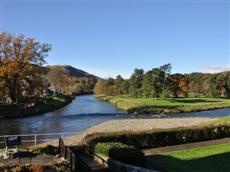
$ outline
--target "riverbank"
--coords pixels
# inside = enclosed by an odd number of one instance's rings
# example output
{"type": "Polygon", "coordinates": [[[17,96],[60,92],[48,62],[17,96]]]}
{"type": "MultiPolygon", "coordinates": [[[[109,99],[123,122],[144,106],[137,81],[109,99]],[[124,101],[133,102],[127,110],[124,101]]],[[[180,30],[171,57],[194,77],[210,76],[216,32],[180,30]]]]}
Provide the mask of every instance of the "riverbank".
{"type": "MultiPolygon", "coordinates": [[[[230,125],[230,114],[229,116],[221,118],[200,118],[196,117],[192,118],[173,118],[151,119],[127,119],[113,120],[101,123],[91,127],[81,133],[66,137],[64,139],[65,144],[70,146],[79,145],[83,145],[85,142],[85,138],[90,135],[101,134],[101,133],[106,134],[106,133],[110,134],[114,133],[115,135],[120,133],[139,133],[137,132],[147,133],[150,131],[154,131],[174,129],[179,129],[197,127],[219,126],[222,125],[230,125]]],[[[46,142],[38,145],[38,147],[44,147],[48,145],[58,146],[59,143],[57,138],[52,141],[46,142]]]]}
{"type": "MultiPolygon", "coordinates": [[[[71,146],[84,144],[84,140],[87,135],[90,135],[100,133],[122,133],[139,132],[143,132],[153,130],[170,129],[175,128],[179,128],[197,126],[205,124],[209,124],[212,125],[217,122],[216,118],[211,118],[213,119],[207,118],[164,118],[160,119],[127,119],[113,120],[101,123],[93,126],[78,134],[71,136],[66,137],[64,138],[65,144],[71,146]]],[[[56,146],[58,146],[58,140],[54,140],[38,145],[38,147],[44,147],[50,144],[56,146]]],[[[222,123],[223,121],[218,120],[218,122],[222,123]]],[[[230,122],[230,117],[229,120],[230,122]]]]}
{"type": "Polygon", "coordinates": [[[44,113],[50,112],[56,110],[65,106],[72,102],[72,98],[70,96],[65,96],[63,95],[59,96],[47,97],[42,99],[38,102],[33,105],[34,106],[26,107],[26,109],[24,105],[0,105],[0,119],[11,118],[25,117],[39,114],[44,113]]]}
{"type": "Polygon", "coordinates": [[[230,108],[230,99],[220,98],[164,98],[166,99],[158,98],[157,100],[148,98],[134,98],[126,96],[97,96],[98,99],[109,102],[115,104],[118,108],[134,114],[170,114],[183,113],[194,112],[210,110],[226,108],[230,108]]]}

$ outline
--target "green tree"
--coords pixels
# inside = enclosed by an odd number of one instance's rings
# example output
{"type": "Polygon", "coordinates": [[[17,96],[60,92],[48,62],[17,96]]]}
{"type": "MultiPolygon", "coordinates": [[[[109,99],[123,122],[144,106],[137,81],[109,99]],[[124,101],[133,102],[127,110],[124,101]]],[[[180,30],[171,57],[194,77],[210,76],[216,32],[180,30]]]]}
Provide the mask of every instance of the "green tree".
{"type": "Polygon", "coordinates": [[[132,96],[137,97],[140,95],[140,91],[142,84],[142,82],[144,74],[144,70],[142,69],[135,69],[133,74],[132,75],[130,79],[130,82],[129,91],[132,96]]]}
{"type": "Polygon", "coordinates": [[[225,81],[225,97],[229,98],[230,96],[230,76],[226,76],[225,81]]]}
{"type": "Polygon", "coordinates": [[[155,90],[154,86],[153,73],[152,71],[148,71],[144,76],[142,84],[142,88],[140,89],[142,89],[142,93],[144,97],[149,98],[155,97],[154,96],[154,88],[155,90]]]}
{"type": "Polygon", "coordinates": [[[166,73],[158,68],[155,68],[150,71],[147,72],[144,76],[144,78],[142,84],[142,95],[145,97],[149,97],[147,98],[154,97],[156,99],[158,96],[159,98],[162,92],[164,87],[165,74],[166,73]]]}
{"type": "Polygon", "coordinates": [[[152,70],[153,84],[152,82],[153,86],[153,92],[155,99],[161,95],[164,88],[165,80],[165,72],[159,69],[159,68],[155,68],[152,70]]]}
{"type": "Polygon", "coordinates": [[[171,63],[170,63],[163,65],[158,68],[166,74],[166,76],[169,76],[171,73],[172,68],[171,63]]]}
{"type": "Polygon", "coordinates": [[[129,94],[130,84],[129,80],[125,80],[122,84],[122,93],[125,94],[129,94]]]}
{"type": "Polygon", "coordinates": [[[217,75],[211,75],[209,79],[209,86],[206,92],[206,96],[211,97],[218,97],[220,96],[219,87],[217,79],[217,75]]]}
{"type": "Polygon", "coordinates": [[[115,85],[116,93],[119,95],[123,93],[123,89],[122,88],[124,80],[120,75],[118,75],[115,80],[115,84],[114,82],[115,85]]]}

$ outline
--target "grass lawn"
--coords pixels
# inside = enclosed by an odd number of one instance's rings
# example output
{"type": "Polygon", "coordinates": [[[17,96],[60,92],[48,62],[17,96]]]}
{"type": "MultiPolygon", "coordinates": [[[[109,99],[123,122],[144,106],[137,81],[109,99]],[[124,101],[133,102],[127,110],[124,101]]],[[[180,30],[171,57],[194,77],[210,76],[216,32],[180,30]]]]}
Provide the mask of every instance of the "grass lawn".
{"type": "Polygon", "coordinates": [[[166,114],[170,114],[184,112],[190,112],[207,110],[214,109],[229,107],[230,107],[230,99],[220,98],[169,98],[161,99],[163,98],[156,99],[158,100],[147,98],[134,98],[126,96],[117,97],[109,97],[99,96],[99,99],[105,100],[111,102],[115,104],[121,109],[126,110],[132,113],[143,114],[160,114],[162,113],[166,114]]]}
{"type": "Polygon", "coordinates": [[[230,171],[230,144],[219,144],[221,145],[210,146],[208,147],[192,149],[167,153],[160,155],[147,156],[147,163],[149,167],[157,167],[162,170],[164,171],[173,172],[207,172],[225,172],[230,171]]]}

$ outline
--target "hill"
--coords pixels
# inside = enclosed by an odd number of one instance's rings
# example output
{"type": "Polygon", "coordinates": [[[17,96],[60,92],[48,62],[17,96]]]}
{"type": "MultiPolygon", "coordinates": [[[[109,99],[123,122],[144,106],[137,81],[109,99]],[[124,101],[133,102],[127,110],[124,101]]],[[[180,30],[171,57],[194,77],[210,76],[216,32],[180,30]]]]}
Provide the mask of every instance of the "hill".
{"type": "Polygon", "coordinates": [[[80,69],[73,67],[69,65],[51,65],[53,66],[48,66],[49,73],[50,72],[57,72],[62,75],[66,75],[66,76],[79,78],[83,77],[87,77],[91,78],[98,79],[98,77],[94,75],[88,73],[80,69]]]}
{"type": "Polygon", "coordinates": [[[96,76],[88,73],[84,71],[68,65],[54,65],[52,66],[47,66],[47,70],[48,70],[47,74],[47,78],[52,88],[56,91],[61,92],[67,94],[80,94],[91,93],[99,77],[96,76]]]}

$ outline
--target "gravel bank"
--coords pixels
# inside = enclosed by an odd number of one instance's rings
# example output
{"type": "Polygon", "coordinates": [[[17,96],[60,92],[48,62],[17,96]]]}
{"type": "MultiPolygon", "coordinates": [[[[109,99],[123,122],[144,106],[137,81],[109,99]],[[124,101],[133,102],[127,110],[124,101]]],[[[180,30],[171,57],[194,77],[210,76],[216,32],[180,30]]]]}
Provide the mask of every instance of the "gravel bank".
{"type": "MultiPolygon", "coordinates": [[[[66,145],[72,145],[83,144],[84,142],[84,136],[88,134],[99,133],[119,132],[124,131],[130,132],[143,131],[155,129],[166,129],[178,127],[186,127],[198,125],[202,123],[209,122],[213,120],[216,120],[218,118],[199,118],[193,117],[195,118],[173,118],[151,119],[129,119],[113,120],[105,122],[102,123],[89,128],[85,131],[79,134],[73,135],[74,136],[69,136],[64,138],[64,141],[66,145]]],[[[56,146],[58,146],[58,140],[54,140],[49,142],[38,145],[40,147],[46,146],[46,145],[50,144],[56,146]]]]}
{"type": "Polygon", "coordinates": [[[68,137],[64,138],[65,144],[71,145],[80,144],[84,142],[84,135],[95,133],[101,133],[128,131],[127,132],[133,131],[131,132],[140,131],[144,131],[154,129],[166,129],[178,127],[186,127],[191,126],[198,125],[202,123],[207,122],[214,120],[215,120],[215,118],[209,119],[211,118],[165,118],[161,119],[131,119],[113,120],[102,123],[94,126],[87,129],[84,133],[73,136],[68,137]]]}
{"type": "Polygon", "coordinates": [[[215,119],[203,118],[165,118],[161,119],[135,119],[117,120],[113,120],[96,125],[86,130],[86,133],[103,132],[111,132],[130,131],[141,131],[155,129],[165,129],[179,127],[184,127],[198,125],[198,124],[210,121],[215,119]]]}

